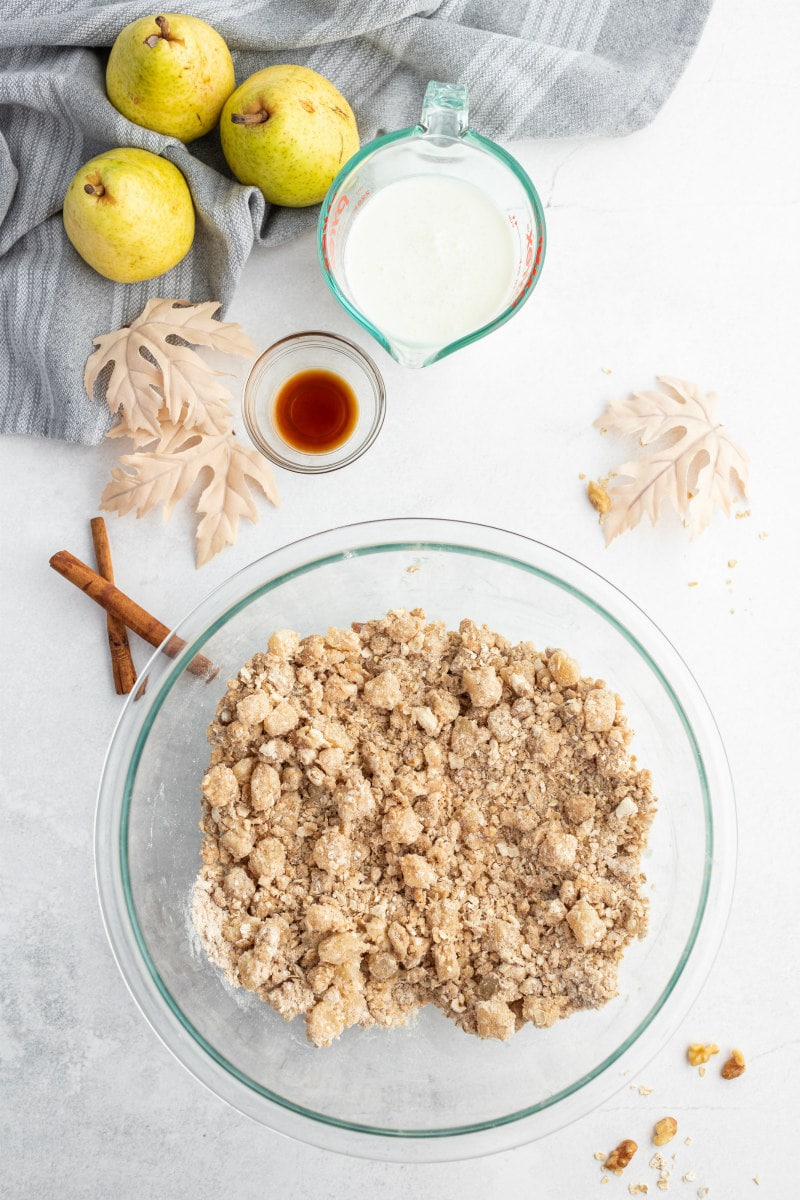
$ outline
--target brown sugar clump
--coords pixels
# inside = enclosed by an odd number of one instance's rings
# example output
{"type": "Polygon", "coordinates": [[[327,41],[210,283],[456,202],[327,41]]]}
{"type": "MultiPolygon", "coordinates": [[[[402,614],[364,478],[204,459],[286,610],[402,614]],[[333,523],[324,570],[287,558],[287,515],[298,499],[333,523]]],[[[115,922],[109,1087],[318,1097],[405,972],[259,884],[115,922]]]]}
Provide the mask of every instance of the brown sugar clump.
{"type": "Polygon", "coordinates": [[[647,907],[639,861],[656,808],[649,772],[639,769],[627,750],[631,737],[619,698],[602,682],[582,677],[577,663],[562,648],[539,652],[529,643],[513,645],[499,634],[465,619],[456,632],[402,608],[376,620],[305,637],[279,629],[230,682],[207,734],[213,751],[201,784],[204,842],[193,907],[195,923],[210,958],[233,984],[255,992],[287,1020],[303,1016],[310,1042],[324,1047],[350,1026],[402,1026],[422,1006],[432,1002],[466,1032],[506,1042],[525,1022],[544,1029],[579,1009],[598,1008],[615,995],[618,964],[629,941],[647,930],[647,907]]]}

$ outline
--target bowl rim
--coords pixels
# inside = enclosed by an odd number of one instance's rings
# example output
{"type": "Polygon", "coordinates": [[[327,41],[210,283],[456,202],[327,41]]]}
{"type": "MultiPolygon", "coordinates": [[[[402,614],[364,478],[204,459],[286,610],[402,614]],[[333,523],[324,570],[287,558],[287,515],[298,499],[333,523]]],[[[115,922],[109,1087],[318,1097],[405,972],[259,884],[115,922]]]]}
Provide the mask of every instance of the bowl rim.
{"type": "Polygon", "coordinates": [[[436,518],[391,518],[336,527],[292,542],[248,564],[215,588],[174,629],[187,645],[172,661],[155,651],[141,678],[151,681],[145,705],[138,705],[139,689],[128,698],[111,739],[100,782],[95,822],[95,868],[101,911],[112,951],[134,1000],[159,1037],[187,1069],[230,1104],[272,1128],[329,1149],[384,1158],[398,1157],[392,1145],[427,1147],[414,1157],[431,1160],[486,1153],[545,1135],[579,1117],[623,1083],[610,1079],[610,1068],[635,1060],[638,1070],[656,1053],[697,995],[719,949],[733,895],[736,851],[735,805],[729,767],[717,725],[695,678],[671,642],[638,605],[602,576],[573,557],[526,536],[486,525],[436,518]],[[664,689],[685,730],[697,765],[705,810],[706,838],[704,877],[690,935],[662,993],[633,1031],[597,1066],[548,1099],[495,1119],[436,1129],[396,1129],[350,1121],[310,1110],[262,1086],[228,1061],[194,1028],[160,978],[137,920],[126,856],[127,825],[136,768],[153,721],[176,681],[208,637],[253,600],[290,579],[333,561],[391,550],[450,550],[509,563],[568,590],[611,623],[645,660],[664,689]],[[666,671],[622,620],[581,587],[528,560],[481,544],[487,537],[577,574],[641,626],[680,677],[680,688],[703,719],[704,754],[699,745],[693,725],[666,671]],[[126,763],[123,742],[130,724],[136,731],[135,746],[126,763]],[[484,1136],[500,1131],[515,1132],[487,1150],[484,1136]],[[465,1138],[485,1143],[467,1152],[465,1138]],[[236,595],[236,599],[219,609],[219,600],[236,595]],[[218,616],[208,624],[207,613],[217,610],[218,616]],[[665,1019],[653,1029],[654,1020],[662,1013],[665,1019]],[[190,632],[200,619],[202,630],[190,632]],[[717,784],[712,796],[710,778],[717,784]]]}

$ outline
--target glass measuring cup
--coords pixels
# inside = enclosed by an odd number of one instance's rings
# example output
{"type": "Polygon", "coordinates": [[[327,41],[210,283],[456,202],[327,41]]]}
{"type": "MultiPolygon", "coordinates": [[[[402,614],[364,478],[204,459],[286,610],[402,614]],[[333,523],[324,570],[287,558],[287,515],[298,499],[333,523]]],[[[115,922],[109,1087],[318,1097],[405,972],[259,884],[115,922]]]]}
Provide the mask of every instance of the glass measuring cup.
{"type": "Polygon", "coordinates": [[[546,234],[542,205],[534,185],[519,163],[501,147],[468,127],[468,91],[463,85],[430,82],[426,90],[419,124],[375,139],[349,160],[334,180],[322,206],[318,228],[318,251],[324,277],[337,300],[400,364],[411,367],[427,366],[491,332],[513,316],[527,300],[540,275],[544,259],[546,234]],[[513,266],[501,299],[477,326],[447,340],[434,335],[409,337],[385,327],[381,328],[358,306],[348,274],[348,239],[365,206],[377,193],[400,181],[432,178],[453,180],[477,190],[506,222],[513,248],[513,266]]]}

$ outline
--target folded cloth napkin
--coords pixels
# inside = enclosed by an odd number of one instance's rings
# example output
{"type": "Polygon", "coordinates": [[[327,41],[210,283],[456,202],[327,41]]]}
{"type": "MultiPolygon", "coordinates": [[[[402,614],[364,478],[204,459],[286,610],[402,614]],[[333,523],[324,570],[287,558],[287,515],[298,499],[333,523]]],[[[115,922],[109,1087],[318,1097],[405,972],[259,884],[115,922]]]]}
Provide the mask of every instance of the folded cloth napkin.
{"type": "MultiPolygon", "coordinates": [[[[0,432],[31,434],[95,445],[112,423],[106,407],[83,392],[83,367],[95,337],[133,319],[153,295],[229,303],[253,242],[276,244],[314,225],[318,209],[288,210],[267,205],[258,189],[235,182],[222,159],[217,131],[189,146],[134,125],[116,111],[105,96],[104,75],[107,52],[122,26],[144,14],[140,2],[95,3],[91,0],[12,0],[0,25],[0,432]],[[65,236],[60,211],[65,190],[78,168],[93,155],[115,146],[142,147],[170,159],[187,177],[197,212],[196,240],[185,260],[156,280],[124,285],[101,278],[81,260],[65,236]]],[[[433,79],[467,84],[474,128],[495,139],[629,133],[650,122],[676,82],[700,36],[712,0],[443,0],[438,5],[409,0],[208,0],[183,7],[213,25],[232,48],[237,81],[274,62],[308,65],[330,79],[353,105],[362,139],[416,123],[426,83],[433,79]]]]}

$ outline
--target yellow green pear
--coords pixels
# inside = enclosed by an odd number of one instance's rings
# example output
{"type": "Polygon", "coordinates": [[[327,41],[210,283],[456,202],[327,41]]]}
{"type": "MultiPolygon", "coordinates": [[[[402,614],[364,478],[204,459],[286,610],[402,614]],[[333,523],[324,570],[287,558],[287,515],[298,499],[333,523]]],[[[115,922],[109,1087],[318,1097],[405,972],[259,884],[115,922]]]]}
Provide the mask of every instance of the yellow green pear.
{"type": "Polygon", "coordinates": [[[224,40],[210,25],[195,16],[167,13],[143,17],[124,27],[116,38],[109,57],[106,74],[106,88],[109,100],[129,120],[148,129],[189,142],[207,133],[216,125],[223,105],[235,86],[234,69],[230,53],[224,40]]]}
{"type": "Polygon", "coordinates": [[[224,155],[233,173],[241,183],[257,185],[270,203],[291,207],[305,207],[322,201],[337,172],[359,148],[359,136],[354,115],[348,103],[330,81],[311,69],[296,65],[284,64],[269,67],[250,76],[226,101],[220,120],[220,134],[224,155]]]}
{"type": "Polygon", "coordinates": [[[78,171],[69,186],[63,202],[63,220],[67,235],[80,256],[100,274],[114,281],[127,283],[149,279],[160,275],[178,263],[189,250],[194,236],[195,218],[190,191],[182,174],[172,163],[148,151],[132,148],[118,148],[103,152],[90,160],[78,171]]]}

